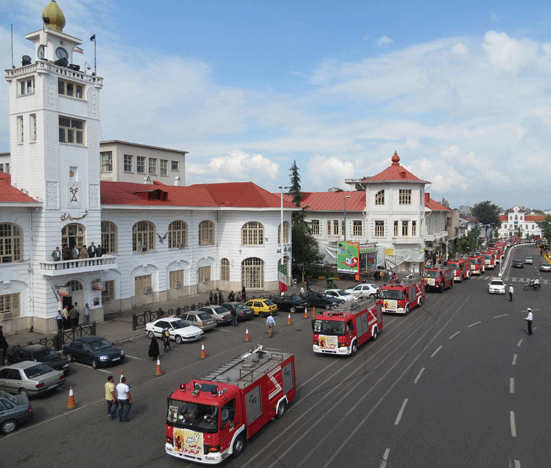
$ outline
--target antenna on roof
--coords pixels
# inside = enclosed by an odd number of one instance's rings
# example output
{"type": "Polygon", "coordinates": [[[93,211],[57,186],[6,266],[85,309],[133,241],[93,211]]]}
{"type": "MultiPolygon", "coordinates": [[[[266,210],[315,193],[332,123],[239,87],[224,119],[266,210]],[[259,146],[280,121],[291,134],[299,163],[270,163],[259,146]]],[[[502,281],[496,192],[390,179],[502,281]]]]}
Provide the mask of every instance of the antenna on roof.
{"type": "Polygon", "coordinates": [[[14,63],[14,58],[13,37],[13,24],[11,24],[11,52],[12,64],[12,68],[15,68],[14,63]]]}

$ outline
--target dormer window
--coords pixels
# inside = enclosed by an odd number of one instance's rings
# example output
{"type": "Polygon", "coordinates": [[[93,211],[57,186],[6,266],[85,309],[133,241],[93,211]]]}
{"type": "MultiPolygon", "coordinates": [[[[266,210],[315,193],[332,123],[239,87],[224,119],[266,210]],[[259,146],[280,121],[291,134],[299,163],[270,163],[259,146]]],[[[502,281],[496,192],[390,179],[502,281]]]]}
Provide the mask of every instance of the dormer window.
{"type": "Polygon", "coordinates": [[[58,79],[58,94],[78,99],[84,99],[84,86],[73,82],[60,79],[58,79]]]}

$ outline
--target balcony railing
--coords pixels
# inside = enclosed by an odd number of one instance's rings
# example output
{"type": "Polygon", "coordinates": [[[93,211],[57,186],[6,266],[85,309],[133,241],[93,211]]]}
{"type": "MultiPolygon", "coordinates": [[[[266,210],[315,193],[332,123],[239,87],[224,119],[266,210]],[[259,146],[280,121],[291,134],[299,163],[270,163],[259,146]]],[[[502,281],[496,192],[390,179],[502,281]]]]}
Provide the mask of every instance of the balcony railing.
{"type": "Polygon", "coordinates": [[[67,67],[58,66],[51,62],[47,61],[38,60],[33,64],[11,69],[6,69],[6,80],[10,81],[15,78],[21,77],[33,73],[49,72],[57,74],[67,79],[83,81],[100,87],[103,85],[103,78],[96,76],[89,75],[83,71],[73,70],[67,67]]]}
{"type": "Polygon", "coordinates": [[[106,255],[101,257],[56,261],[48,261],[40,262],[40,268],[45,276],[57,276],[72,273],[98,271],[108,269],[117,268],[116,261],[116,256],[106,255]]]}

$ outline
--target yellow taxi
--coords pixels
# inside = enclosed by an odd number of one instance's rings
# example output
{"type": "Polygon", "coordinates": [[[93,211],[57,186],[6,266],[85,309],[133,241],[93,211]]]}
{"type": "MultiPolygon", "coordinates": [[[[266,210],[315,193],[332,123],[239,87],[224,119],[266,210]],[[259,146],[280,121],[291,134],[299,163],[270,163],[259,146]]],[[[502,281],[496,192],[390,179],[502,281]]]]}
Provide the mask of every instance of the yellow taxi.
{"type": "Polygon", "coordinates": [[[255,315],[260,316],[265,316],[271,313],[277,313],[277,305],[270,300],[266,299],[251,299],[244,304],[253,309],[255,315]]]}

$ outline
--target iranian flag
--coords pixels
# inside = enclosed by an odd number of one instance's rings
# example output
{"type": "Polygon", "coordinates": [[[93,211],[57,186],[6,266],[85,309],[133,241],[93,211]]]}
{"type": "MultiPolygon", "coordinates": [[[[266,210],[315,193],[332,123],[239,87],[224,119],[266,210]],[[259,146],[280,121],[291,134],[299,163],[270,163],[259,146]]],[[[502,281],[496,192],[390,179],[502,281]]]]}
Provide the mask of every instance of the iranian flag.
{"type": "Polygon", "coordinates": [[[278,269],[279,289],[280,293],[288,290],[287,281],[287,264],[282,264],[278,265],[278,269]]]}

